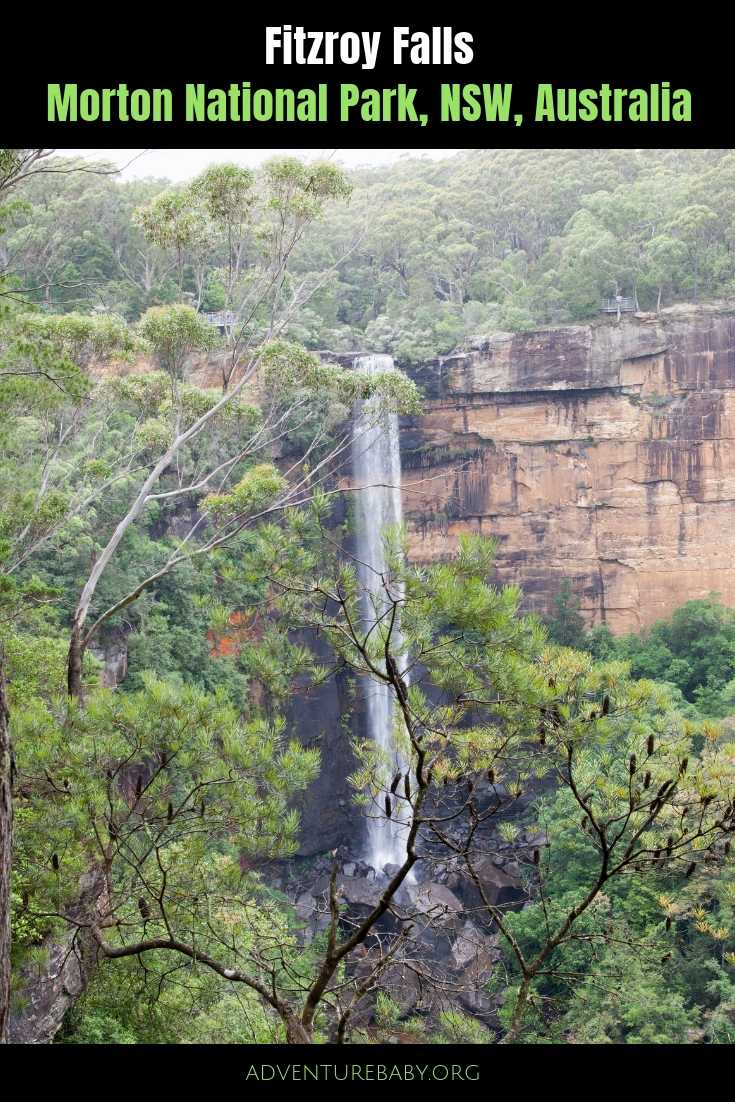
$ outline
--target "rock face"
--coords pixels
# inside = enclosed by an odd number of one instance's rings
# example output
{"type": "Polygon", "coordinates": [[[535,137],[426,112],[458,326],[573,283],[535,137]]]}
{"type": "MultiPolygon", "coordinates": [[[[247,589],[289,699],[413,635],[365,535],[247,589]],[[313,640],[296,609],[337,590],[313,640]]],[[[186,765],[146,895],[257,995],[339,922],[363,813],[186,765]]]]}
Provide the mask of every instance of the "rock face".
{"type": "MultiPolygon", "coordinates": [[[[364,701],[360,691],[352,692],[348,678],[342,672],[318,688],[298,686],[286,714],[293,732],[303,745],[319,748],[321,755],[321,770],[319,776],[295,802],[301,816],[299,857],[324,852],[364,836],[365,824],[358,809],[351,802],[352,791],[344,779],[357,768],[349,737],[351,732],[364,734],[364,701]]],[[[328,660],[329,653],[323,643],[305,631],[297,640],[312,648],[323,660],[328,660]]]]}
{"type": "MultiPolygon", "coordinates": [[[[526,609],[549,612],[563,576],[571,578],[590,626],[605,619],[617,634],[649,623],[686,601],[718,590],[727,603],[735,604],[732,550],[735,518],[735,308],[681,305],[655,313],[517,334],[496,333],[415,373],[426,394],[423,416],[405,420],[401,432],[405,515],[411,523],[413,558],[428,562],[449,554],[459,534],[468,530],[498,537],[497,581],[522,585],[526,609]]],[[[206,388],[221,386],[221,353],[191,363],[188,380],[206,388]]],[[[341,362],[352,362],[358,353],[336,355],[341,362]]],[[[141,360],[132,370],[150,371],[150,363],[141,360]]]]}
{"type": "Polygon", "coordinates": [[[713,307],[676,307],[657,315],[639,314],[622,322],[555,328],[523,334],[498,334],[475,343],[467,352],[442,358],[417,377],[428,394],[421,418],[407,419],[402,428],[404,515],[410,520],[412,557],[428,562],[449,554],[463,531],[498,537],[497,581],[522,586],[527,610],[550,611],[563,576],[571,578],[590,626],[605,619],[615,634],[634,629],[664,615],[687,600],[718,590],[727,604],[735,603],[735,313],[713,307]]]}
{"type": "MultiPolygon", "coordinates": [[[[27,959],[20,969],[20,985],[14,993],[14,1005],[10,1016],[9,1044],[52,1044],[66,1011],[85,989],[96,964],[96,946],[89,932],[70,924],[66,931],[46,940],[40,948],[45,957],[43,964],[27,959]]],[[[82,878],[78,914],[72,909],[71,918],[86,914],[90,901],[97,907],[103,906],[106,898],[104,874],[97,868],[82,878]]]]}
{"type": "Polygon", "coordinates": [[[100,672],[100,683],[102,687],[114,689],[124,678],[127,672],[128,664],[128,655],[126,646],[116,645],[107,648],[90,648],[90,652],[94,658],[105,664],[100,672]]]}

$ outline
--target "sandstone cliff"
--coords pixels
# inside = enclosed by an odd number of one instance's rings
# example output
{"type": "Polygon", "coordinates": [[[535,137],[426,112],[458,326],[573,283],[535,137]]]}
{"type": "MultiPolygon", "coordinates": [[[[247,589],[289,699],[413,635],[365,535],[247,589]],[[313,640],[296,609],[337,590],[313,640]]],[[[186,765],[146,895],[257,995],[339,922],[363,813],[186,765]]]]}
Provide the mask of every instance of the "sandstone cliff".
{"type": "Polygon", "coordinates": [[[407,420],[402,429],[404,510],[411,523],[413,557],[427,561],[446,555],[460,532],[474,531],[499,538],[498,581],[522,585],[527,609],[550,610],[563,575],[572,579],[590,625],[605,619],[617,634],[651,622],[687,600],[718,590],[729,605],[735,602],[735,315],[720,307],[676,307],[657,315],[639,314],[622,322],[554,328],[522,334],[496,334],[437,362],[417,376],[427,391],[423,417],[407,420]]]}
{"type": "MultiPolygon", "coordinates": [[[[717,590],[728,604],[735,604],[735,308],[721,305],[679,306],[655,313],[516,334],[497,333],[412,373],[426,393],[423,416],[405,420],[401,430],[405,515],[410,522],[412,557],[424,562],[449,554],[459,533],[472,530],[499,538],[497,581],[522,585],[528,610],[549,611],[563,576],[571,578],[590,626],[605,619],[616,634],[648,624],[689,599],[717,590]]],[[[205,387],[221,387],[221,352],[190,366],[189,381],[205,387]]],[[[149,371],[151,363],[141,360],[132,371],[149,371]]],[[[343,353],[335,358],[350,363],[355,355],[343,353]]]]}

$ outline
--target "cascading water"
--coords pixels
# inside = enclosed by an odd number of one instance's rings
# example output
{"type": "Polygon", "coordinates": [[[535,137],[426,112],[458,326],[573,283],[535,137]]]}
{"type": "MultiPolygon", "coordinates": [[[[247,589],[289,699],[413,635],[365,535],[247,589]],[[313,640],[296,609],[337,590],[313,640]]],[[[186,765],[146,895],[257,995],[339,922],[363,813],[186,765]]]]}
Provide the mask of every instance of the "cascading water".
{"type": "MultiPolygon", "coordinates": [[[[367,401],[355,418],[353,430],[353,476],[356,489],[356,539],[357,573],[364,595],[371,594],[378,598],[382,590],[386,568],[382,539],[384,527],[402,522],[400,451],[397,416],[393,413],[377,420],[367,401]]],[[[394,703],[393,691],[383,683],[372,680],[366,683],[368,728],[371,738],[391,757],[391,774],[404,765],[392,745],[391,720],[394,703]]],[[[402,864],[407,850],[400,825],[381,814],[382,809],[374,809],[368,823],[369,860],[378,873],[387,864],[402,864]]],[[[376,354],[355,359],[355,369],[368,372],[394,370],[393,356],[376,354]]],[[[368,626],[380,613],[379,599],[376,607],[366,595],[363,600],[363,619],[368,626]]]]}

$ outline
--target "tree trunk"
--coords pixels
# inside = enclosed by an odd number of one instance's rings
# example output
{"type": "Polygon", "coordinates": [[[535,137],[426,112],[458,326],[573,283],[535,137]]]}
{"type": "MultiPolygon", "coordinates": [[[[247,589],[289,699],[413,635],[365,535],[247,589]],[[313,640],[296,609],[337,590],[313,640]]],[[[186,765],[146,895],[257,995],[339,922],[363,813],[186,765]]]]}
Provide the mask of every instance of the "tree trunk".
{"type": "Polygon", "coordinates": [[[694,275],[694,302],[696,305],[698,298],[698,256],[695,256],[694,275]]]}
{"type": "Polygon", "coordinates": [[[504,1037],[500,1040],[499,1044],[514,1044],[520,1030],[523,1014],[527,1003],[531,985],[531,976],[525,976],[519,988],[517,1001],[508,1031],[504,1037]]]}
{"type": "Polygon", "coordinates": [[[185,443],[194,436],[229,402],[240,393],[260,365],[262,356],[257,356],[229,394],[224,394],[218,403],[201,416],[197,421],[178,437],[158,461],[144,482],[135,501],[118,525],[104,550],[92,569],[76,609],[68,662],[68,683],[70,695],[81,696],[82,689],[83,655],[85,650],[84,637],[84,626],[99,579],[113,556],[118,545],[130,526],[136,521],[148,499],[148,495],[160,476],[185,443]]]}
{"type": "Polygon", "coordinates": [[[292,1045],[308,1045],[313,1044],[313,1039],[294,1013],[289,1010],[285,1013],[281,1011],[281,1016],[286,1029],[287,1044],[292,1045]]]}
{"type": "Polygon", "coordinates": [[[67,665],[67,682],[69,695],[81,699],[83,688],[83,667],[84,653],[83,636],[84,628],[76,622],[73,627],[70,641],[67,665]]]}
{"type": "Polygon", "coordinates": [[[11,939],[10,911],[11,907],[11,870],[13,826],[12,788],[14,764],[5,678],[4,649],[0,640],[0,1044],[8,1044],[11,965],[10,961],[11,939]]]}

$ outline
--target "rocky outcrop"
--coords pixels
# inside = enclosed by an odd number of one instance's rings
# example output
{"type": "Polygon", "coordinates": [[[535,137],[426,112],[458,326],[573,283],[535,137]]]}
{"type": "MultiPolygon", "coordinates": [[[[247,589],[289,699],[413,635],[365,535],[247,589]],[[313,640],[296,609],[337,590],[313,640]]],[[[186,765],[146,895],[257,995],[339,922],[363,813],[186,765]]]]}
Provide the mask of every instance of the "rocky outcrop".
{"type": "MultiPolygon", "coordinates": [[[[9,1038],[11,1044],[52,1044],[66,1012],[86,987],[97,961],[96,945],[87,929],[70,923],[66,930],[50,936],[23,963],[16,978],[11,1011],[9,1038]]],[[[88,915],[90,903],[96,911],[106,898],[104,876],[101,870],[93,870],[82,878],[78,905],[71,908],[70,917],[88,915]]]]}
{"type": "Polygon", "coordinates": [[[553,328],[522,334],[495,334],[438,361],[418,376],[427,394],[423,416],[406,420],[401,430],[405,513],[411,524],[411,554],[418,561],[432,561],[449,554],[461,532],[477,532],[498,538],[497,581],[522,585],[526,609],[549,611],[564,575],[572,580],[590,625],[606,620],[615,633],[636,629],[689,600],[718,590],[729,605],[735,600],[735,312],[711,307],[674,307],[657,315],[639,314],[622,322],[553,328]]]}
{"type": "Polygon", "coordinates": [[[91,655],[97,660],[104,663],[99,673],[100,685],[104,688],[114,689],[124,678],[127,672],[128,664],[128,656],[127,647],[120,645],[114,645],[107,648],[89,648],[91,655]]]}

